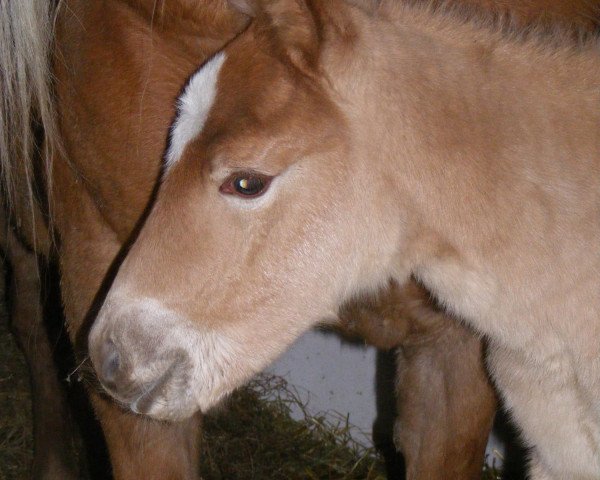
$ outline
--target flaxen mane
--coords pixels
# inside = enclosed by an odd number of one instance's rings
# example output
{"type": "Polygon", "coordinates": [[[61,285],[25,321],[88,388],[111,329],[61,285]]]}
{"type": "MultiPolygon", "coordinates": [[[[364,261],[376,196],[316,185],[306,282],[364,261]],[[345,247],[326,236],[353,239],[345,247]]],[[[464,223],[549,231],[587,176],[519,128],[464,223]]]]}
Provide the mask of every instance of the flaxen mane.
{"type": "MultiPolygon", "coordinates": [[[[39,211],[40,195],[36,195],[36,177],[50,177],[52,151],[59,146],[52,88],[51,64],[54,32],[54,20],[59,2],[24,0],[19,2],[2,2],[0,18],[0,122],[0,160],[2,201],[12,221],[18,224],[26,223],[33,225],[41,219],[34,218],[39,211]]],[[[32,232],[35,237],[35,227],[32,232]]]]}

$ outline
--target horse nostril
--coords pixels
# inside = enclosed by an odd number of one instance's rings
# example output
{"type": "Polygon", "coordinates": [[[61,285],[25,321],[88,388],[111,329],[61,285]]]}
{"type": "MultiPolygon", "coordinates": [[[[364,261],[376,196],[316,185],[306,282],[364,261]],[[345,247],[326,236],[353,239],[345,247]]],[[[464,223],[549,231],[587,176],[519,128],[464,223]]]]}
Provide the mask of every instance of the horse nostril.
{"type": "Polygon", "coordinates": [[[102,357],[103,359],[101,369],[101,376],[103,381],[110,383],[114,382],[117,376],[120,366],[120,356],[116,346],[111,340],[106,341],[102,347],[102,357]]]}

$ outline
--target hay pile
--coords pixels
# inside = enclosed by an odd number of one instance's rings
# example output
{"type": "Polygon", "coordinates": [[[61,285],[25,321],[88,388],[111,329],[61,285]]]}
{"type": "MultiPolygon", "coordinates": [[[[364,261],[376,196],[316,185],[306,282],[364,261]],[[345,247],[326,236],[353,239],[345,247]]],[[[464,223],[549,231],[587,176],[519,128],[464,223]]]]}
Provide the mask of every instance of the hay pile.
{"type": "Polygon", "coordinates": [[[221,412],[210,416],[205,420],[202,471],[204,478],[213,480],[230,479],[299,479],[386,480],[384,465],[374,450],[356,443],[351,436],[351,427],[346,420],[336,423],[326,420],[324,416],[309,416],[298,396],[281,377],[260,376],[247,387],[235,393],[221,412]],[[289,418],[292,406],[300,407],[305,413],[305,421],[296,421],[289,418]]]}

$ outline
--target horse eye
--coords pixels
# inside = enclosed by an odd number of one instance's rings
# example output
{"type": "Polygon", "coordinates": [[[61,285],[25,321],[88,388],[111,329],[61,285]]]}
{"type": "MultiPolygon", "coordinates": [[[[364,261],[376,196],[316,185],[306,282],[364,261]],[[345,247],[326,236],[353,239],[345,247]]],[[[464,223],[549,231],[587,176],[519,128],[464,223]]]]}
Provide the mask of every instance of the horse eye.
{"type": "Polygon", "coordinates": [[[264,193],[269,185],[272,177],[254,173],[246,173],[248,172],[239,173],[239,172],[232,175],[221,185],[220,189],[221,193],[234,194],[241,197],[250,198],[258,197],[264,193]]]}

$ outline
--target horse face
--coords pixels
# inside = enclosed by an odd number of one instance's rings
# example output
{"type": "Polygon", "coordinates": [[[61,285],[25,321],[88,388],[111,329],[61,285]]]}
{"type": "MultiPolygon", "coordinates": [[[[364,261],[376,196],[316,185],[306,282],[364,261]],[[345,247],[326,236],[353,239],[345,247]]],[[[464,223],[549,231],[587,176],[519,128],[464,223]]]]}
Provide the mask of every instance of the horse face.
{"type": "Polygon", "coordinates": [[[182,418],[208,408],[270,362],[310,326],[336,315],[338,305],[360,288],[375,288],[387,280],[396,237],[385,214],[392,210],[376,200],[377,184],[374,172],[354,158],[346,123],[324,81],[276,57],[252,28],[208,62],[192,77],[182,96],[166,158],[165,175],[152,211],[121,267],[90,334],[90,355],[103,385],[116,398],[135,411],[166,419],[182,418]]]}

